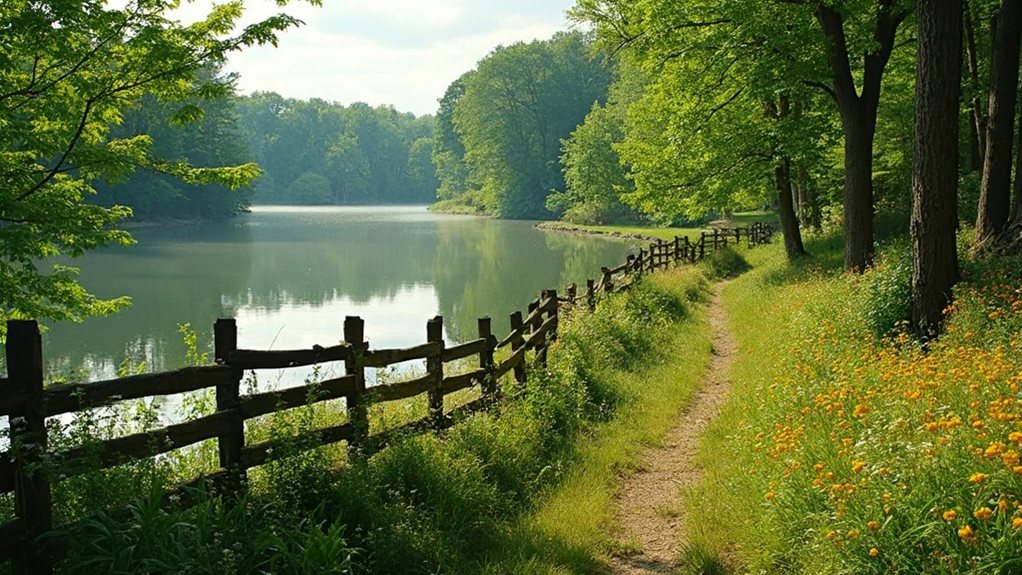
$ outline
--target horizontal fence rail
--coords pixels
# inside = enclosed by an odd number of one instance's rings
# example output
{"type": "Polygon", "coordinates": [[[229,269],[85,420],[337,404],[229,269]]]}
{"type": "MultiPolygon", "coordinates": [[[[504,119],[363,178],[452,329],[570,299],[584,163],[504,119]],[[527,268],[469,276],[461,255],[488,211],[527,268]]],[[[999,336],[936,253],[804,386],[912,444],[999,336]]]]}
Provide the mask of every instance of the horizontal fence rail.
{"type": "Polygon", "coordinates": [[[62,546],[53,533],[52,484],[77,475],[148,458],[210,440],[217,441],[220,468],[173,490],[174,495],[205,483],[225,495],[237,494],[247,486],[247,470],[296,451],[345,442],[350,457],[364,457],[386,446],[395,436],[446,428],[460,417],[485,408],[500,398],[500,379],[510,374],[514,386],[527,383],[527,365],[545,366],[549,347],[556,339],[562,309],[592,310],[603,295],[626,289],[643,274],[701,260],[718,249],[745,241],[750,246],[769,242],[773,231],[770,225],[754,224],[745,228],[721,228],[702,232],[698,242],[682,237],[652,243],[614,268],[602,268],[599,279],[588,279],[582,293],[574,283],[560,296],[556,290],[546,290],[523,311],[510,313],[511,332],[499,340],[492,333],[490,317],[479,318],[477,338],[448,348],[442,338],[443,319],[440,315],[426,322],[426,343],[403,349],[369,349],[362,318],[350,316],[343,321],[343,343],[329,347],[276,351],[238,349],[235,319],[219,319],[214,326],[214,365],[93,382],[44,386],[42,340],[35,320],[8,320],[6,350],[8,376],[0,378],[0,415],[9,417],[10,447],[0,454],[0,493],[14,493],[15,519],[0,525],[0,561],[10,560],[15,575],[48,575],[62,546]],[[194,392],[215,389],[216,407],[214,413],[179,423],[56,452],[49,448],[45,418],[113,405],[124,401],[194,392]],[[306,431],[298,437],[247,443],[245,421],[286,410],[343,398],[348,422],[306,431]],[[345,376],[279,390],[242,395],[241,387],[244,371],[282,369],[326,363],[343,361],[345,376]],[[425,396],[429,412],[425,418],[370,435],[368,406],[425,396]],[[425,360],[426,373],[413,379],[367,387],[365,369],[381,368],[413,360],[425,360]],[[472,388],[479,389],[479,397],[451,410],[445,404],[446,395],[472,388]],[[477,368],[450,374],[452,364],[476,357],[477,368]]]}

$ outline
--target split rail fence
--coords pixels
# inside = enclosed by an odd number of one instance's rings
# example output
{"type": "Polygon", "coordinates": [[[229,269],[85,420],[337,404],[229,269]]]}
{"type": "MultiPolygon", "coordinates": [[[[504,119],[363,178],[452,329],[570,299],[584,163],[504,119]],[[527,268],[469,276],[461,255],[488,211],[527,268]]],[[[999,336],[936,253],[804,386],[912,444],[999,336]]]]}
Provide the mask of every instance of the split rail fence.
{"type": "Polygon", "coordinates": [[[546,290],[523,311],[510,314],[511,333],[499,340],[492,334],[490,317],[479,318],[477,339],[449,347],[442,338],[443,318],[438,316],[426,323],[426,343],[405,349],[369,349],[362,318],[350,316],[344,320],[341,345],[282,351],[239,350],[235,319],[218,319],[214,326],[214,365],[86,383],[44,385],[42,338],[35,320],[8,320],[6,349],[7,377],[0,379],[0,414],[9,417],[10,448],[0,453],[0,494],[13,493],[15,518],[0,526],[0,561],[10,560],[15,575],[44,575],[52,572],[53,565],[67,545],[53,534],[52,484],[67,478],[147,458],[215,439],[218,446],[219,470],[178,487],[173,493],[186,495],[191,487],[206,485],[227,496],[245,490],[247,470],[294,451],[282,448],[281,440],[247,443],[245,421],[283,410],[344,398],[348,422],[306,432],[298,444],[307,449],[346,441],[351,457],[365,456],[385,446],[395,435],[445,428],[464,414],[482,409],[500,398],[500,380],[509,374],[517,385],[526,383],[528,365],[545,365],[549,345],[556,340],[560,314],[565,307],[593,309],[602,295],[625,289],[642,274],[701,259],[723,246],[739,244],[744,237],[750,246],[770,241],[772,227],[758,223],[746,228],[719,229],[703,233],[696,243],[685,237],[655,242],[615,268],[602,268],[600,279],[588,279],[583,293],[573,284],[562,297],[554,290],[546,290]],[[201,391],[215,388],[216,412],[192,420],[60,452],[49,450],[45,419],[132,400],[201,391]],[[241,387],[244,371],[281,369],[322,364],[343,361],[345,376],[275,391],[242,395],[241,387]],[[424,395],[428,401],[427,417],[377,434],[369,434],[368,405],[408,399],[424,395]],[[414,360],[425,360],[425,375],[410,380],[367,387],[365,371],[414,360]],[[450,410],[445,405],[445,396],[469,388],[479,388],[479,397],[450,410]],[[449,374],[445,366],[474,357],[478,367],[466,373],[449,374]]]}

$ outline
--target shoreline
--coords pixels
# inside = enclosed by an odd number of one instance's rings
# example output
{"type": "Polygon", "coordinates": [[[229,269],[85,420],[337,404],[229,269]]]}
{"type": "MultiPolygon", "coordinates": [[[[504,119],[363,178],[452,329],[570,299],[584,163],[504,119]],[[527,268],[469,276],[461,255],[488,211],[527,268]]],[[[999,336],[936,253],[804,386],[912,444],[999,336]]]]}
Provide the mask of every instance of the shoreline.
{"type": "Polygon", "coordinates": [[[566,224],[562,222],[548,221],[537,223],[534,228],[544,231],[549,231],[568,234],[588,236],[594,236],[623,241],[632,241],[657,242],[661,239],[654,236],[632,233],[626,233],[614,231],[593,230],[576,227],[571,224],[566,224]]]}

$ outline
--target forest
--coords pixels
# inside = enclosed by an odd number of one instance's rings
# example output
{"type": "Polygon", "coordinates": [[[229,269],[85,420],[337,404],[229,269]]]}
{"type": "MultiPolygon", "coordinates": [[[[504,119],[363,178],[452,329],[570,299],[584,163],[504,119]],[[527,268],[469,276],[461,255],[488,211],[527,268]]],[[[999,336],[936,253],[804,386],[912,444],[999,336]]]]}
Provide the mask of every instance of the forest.
{"type": "MultiPolygon", "coordinates": [[[[568,15],[572,29],[496,47],[448,85],[432,115],[417,116],[388,106],[291,98],[265,90],[242,95],[226,66],[234,51],[271,44],[303,23],[283,12],[245,25],[241,0],[215,6],[200,20],[185,25],[169,15],[177,0],[130,0],[118,7],[101,0],[6,0],[0,11],[0,320],[75,322],[124,310],[130,299],[91,291],[80,282],[73,258],[133,243],[130,224],[221,221],[243,215],[254,204],[313,205],[432,204],[431,210],[514,220],[560,219],[570,224],[699,225],[755,208],[776,215],[783,241],[745,251],[726,246],[703,263],[657,272],[582,308],[545,291],[563,317],[513,316],[511,342],[559,322],[557,340],[476,414],[453,420],[443,433],[418,433],[413,417],[437,411],[431,400],[372,411],[373,427],[417,431],[387,437],[373,456],[349,448],[310,452],[301,441],[329,427],[369,430],[361,374],[341,407],[313,407],[315,396],[287,395],[296,409],[250,425],[266,467],[231,501],[199,485],[194,507],[170,499],[165,489],[208,471],[232,477],[225,453],[246,448],[239,399],[241,374],[222,353],[212,359],[188,325],[181,326],[191,368],[231,373],[234,388],[192,396],[179,408],[225,428],[194,449],[123,466],[90,449],[126,439],[141,452],[166,422],[153,404],[139,404],[108,418],[93,410],[66,422],[50,417],[22,391],[9,396],[11,445],[0,462],[10,492],[29,493],[74,534],[64,560],[34,551],[55,518],[26,515],[23,496],[0,494],[5,544],[42,534],[14,556],[16,573],[37,562],[60,572],[346,573],[502,573],[612,573],[644,550],[617,530],[623,481],[647,468],[640,452],[682,442],[665,439],[675,420],[700,420],[702,427],[685,440],[691,481],[670,487],[676,505],[655,510],[661,521],[686,516],[688,531],[660,572],[896,573],[932,565],[934,573],[1019,573],[1022,538],[1022,286],[1022,114],[1019,109],[1022,2],[1012,0],[576,0],[568,15]],[[59,484],[50,502],[50,453],[108,459],[59,484]],[[719,419],[685,416],[710,382],[719,390],[719,419]]],[[[453,287],[439,304],[452,311],[495,295],[486,283],[418,255],[407,271],[453,287]]],[[[452,234],[440,240],[458,258],[484,251],[482,269],[531,262],[546,243],[506,247],[489,227],[486,240],[467,245],[452,234]]],[[[321,282],[308,290],[322,302],[370,277],[308,265],[292,273],[321,282]]],[[[426,392],[443,390],[443,318],[429,332],[426,392]]],[[[253,299],[239,272],[228,279],[233,293],[202,302],[204,312],[253,299]]],[[[266,299],[283,309],[302,293],[269,279],[266,299]]],[[[22,384],[30,361],[6,358],[4,385],[22,384]]],[[[364,267],[387,260],[382,243],[365,238],[364,267]]],[[[176,294],[170,265],[145,278],[176,294]]],[[[34,399],[43,397],[41,360],[31,367],[34,399]]],[[[345,360],[362,361],[361,327],[345,360]]],[[[496,343],[485,332],[477,325],[492,368],[496,343]]],[[[237,333],[215,345],[238,353],[237,333]]],[[[306,250],[291,233],[273,241],[306,250]]],[[[125,362],[122,372],[133,377],[146,368],[125,362]]],[[[297,352],[318,358],[319,344],[297,352]]]]}

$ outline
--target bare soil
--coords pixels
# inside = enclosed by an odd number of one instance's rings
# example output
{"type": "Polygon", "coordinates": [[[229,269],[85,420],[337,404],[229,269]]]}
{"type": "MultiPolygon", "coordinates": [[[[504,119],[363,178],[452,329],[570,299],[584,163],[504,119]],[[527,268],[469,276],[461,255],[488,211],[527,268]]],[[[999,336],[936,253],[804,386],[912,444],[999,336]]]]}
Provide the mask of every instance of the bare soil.
{"type": "Polygon", "coordinates": [[[642,455],[639,470],[625,480],[617,499],[618,507],[616,518],[619,528],[618,539],[621,543],[621,551],[611,558],[610,572],[616,575],[673,573],[680,567],[679,558],[684,541],[686,513],[681,504],[681,492],[699,481],[702,470],[696,465],[697,440],[707,426],[717,415],[730,387],[728,376],[734,355],[735,343],[726,327],[725,312],[720,301],[722,284],[717,284],[710,304],[709,317],[713,335],[713,353],[709,368],[689,406],[680,416],[676,424],[667,434],[662,445],[647,449],[642,455]]]}

